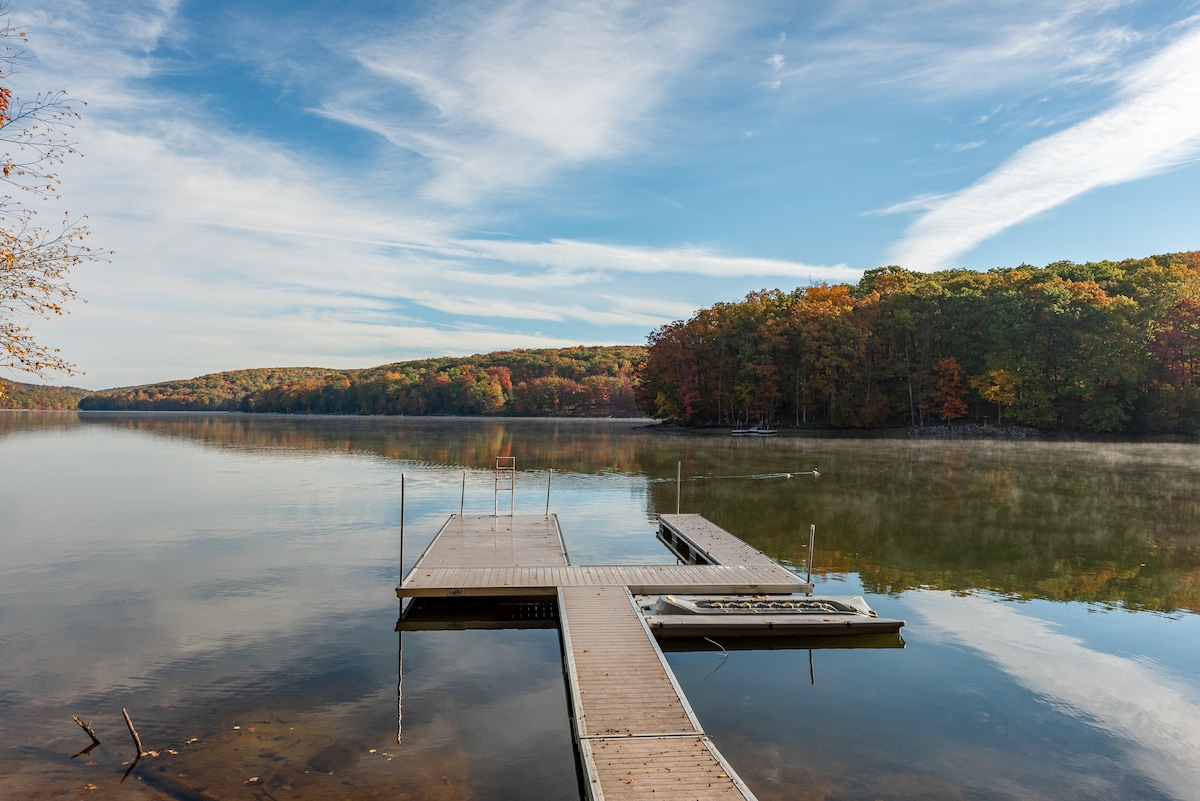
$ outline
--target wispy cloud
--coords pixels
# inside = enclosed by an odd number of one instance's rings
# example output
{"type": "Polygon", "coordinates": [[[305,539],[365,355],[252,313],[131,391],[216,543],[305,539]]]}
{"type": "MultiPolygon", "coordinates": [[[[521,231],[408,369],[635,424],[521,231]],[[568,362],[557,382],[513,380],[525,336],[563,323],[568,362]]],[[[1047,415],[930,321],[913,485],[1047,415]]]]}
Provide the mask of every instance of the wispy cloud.
{"type": "Polygon", "coordinates": [[[461,206],[500,191],[541,185],[561,170],[593,161],[616,158],[640,144],[649,115],[716,38],[724,4],[681,3],[648,5],[628,2],[558,4],[531,2],[477,7],[455,6],[452,13],[436,14],[408,29],[379,36],[353,49],[369,80],[319,105],[320,114],[372,131],[428,160],[434,172],[424,191],[429,198],[461,206]]]}
{"type": "Polygon", "coordinates": [[[967,96],[978,96],[990,90],[1033,83],[1042,87],[1084,81],[1105,81],[1114,78],[1120,65],[1118,58],[1139,35],[1120,22],[1107,22],[1104,15],[1127,3],[1123,0],[1060,3],[1050,10],[1039,0],[986,0],[938,0],[917,6],[866,0],[851,0],[835,4],[812,32],[810,41],[791,37],[792,48],[805,57],[792,56],[790,74],[810,76],[813,80],[800,85],[805,92],[841,87],[846,79],[866,87],[919,86],[925,103],[967,96]]]}
{"type": "Polygon", "coordinates": [[[555,4],[544,0],[414,4],[357,17],[348,7],[344,26],[313,26],[326,7],[304,0],[279,8],[232,2],[38,0],[13,7],[38,56],[14,79],[21,94],[62,86],[89,102],[77,135],[86,158],[63,165],[68,208],[89,213],[97,244],[118,251],[112,263],[79,270],[73,283],[91,303],[46,324],[47,338],[82,366],[92,387],[174,376],[268,363],[346,366],[477,350],[643,340],[648,329],[762,287],[859,280],[852,259],[877,263],[896,224],[876,214],[919,213],[902,247],[948,259],[988,234],[988,219],[1015,220],[1020,212],[1192,157],[1192,139],[1170,145],[1171,125],[1135,125],[1162,111],[1181,135],[1193,121],[1181,106],[1192,64],[1182,43],[1123,78],[1113,110],[1095,116],[1095,98],[1111,88],[1144,34],[1127,29],[1118,4],[945,0],[912,8],[878,0],[844,0],[798,15],[784,5],[698,1],[555,4]],[[1093,119],[1029,147],[975,187],[949,195],[924,195],[863,216],[878,185],[862,166],[869,157],[894,198],[897,179],[885,168],[917,151],[971,151],[958,164],[1016,149],[997,129],[1021,126],[1027,143],[1031,115],[1073,124],[1091,113],[1093,119]],[[890,152],[871,112],[882,104],[901,121],[909,153],[890,152]],[[952,132],[923,127],[939,103],[955,102],[964,124],[952,132]],[[1064,86],[1088,88],[1090,106],[1060,104],[1064,86]],[[1113,167],[1087,154],[1109,136],[1113,167]],[[811,120],[838,120],[837,142],[811,120]],[[1055,186],[1018,203],[1008,196],[1055,186]]]}
{"type": "Polygon", "coordinates": [[[1097,188],[1137,180],[1185,163],[1200,155],[1200,26],[1191,26],[1169,46],[1133,69],[1123,80],[1114,106],[1080,123],[1025,146],[991,173],[967,188],[938,200],[910,226],[892,251],[894,261],[912,269],[933,270],[950,266],[963,254],[999,232],[1097,188]]]}
{"type": "Polygon", "coordinates": [[[787,277],[798,280],[837,281],[851,280],[862,273],[843,264],[829,266],[770,259],[724,256],[699,247],[653,248],[611,245],[558,239],[539,243],[492,240],[473,240],[462,242],[483,257],[568,271],[595,270],[612,272],[651,273],[685,273],[710,276],[764,276],[787,277]]]}

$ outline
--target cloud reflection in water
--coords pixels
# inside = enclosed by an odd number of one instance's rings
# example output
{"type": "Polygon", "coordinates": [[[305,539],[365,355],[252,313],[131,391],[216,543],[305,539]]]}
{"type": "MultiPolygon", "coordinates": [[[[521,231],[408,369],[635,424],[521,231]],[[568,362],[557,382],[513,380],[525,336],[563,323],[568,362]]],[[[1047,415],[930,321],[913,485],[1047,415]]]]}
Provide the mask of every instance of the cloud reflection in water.
{"type": "Polygon", "coordinates": [[[924,637],[932,635],[967,646],[997,665],[1020,685],[1040,696],[1057,710],[1073,716],[1130,743],[1130,768],[1148,777],[1171,796],[1181,799],[1195,799],[1200,779],[1200,702],[1192,688],[1150,660],[1128,658],[1089,649],[1077,638],[1058,633],[1054,624],[1023,615],[1014,605],[976,596],[958,596],[945,592],[922,592],[906,596],[907,604],[924,619],[918,624],[924,637]]]}

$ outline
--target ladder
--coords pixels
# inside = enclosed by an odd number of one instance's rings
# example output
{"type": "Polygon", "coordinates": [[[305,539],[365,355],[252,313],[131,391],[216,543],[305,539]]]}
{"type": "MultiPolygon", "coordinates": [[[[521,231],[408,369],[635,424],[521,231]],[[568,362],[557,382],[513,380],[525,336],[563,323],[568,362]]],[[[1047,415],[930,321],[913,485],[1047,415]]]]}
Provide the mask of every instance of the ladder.
{"type": "Polygon", "coordinates": [[[495,457],[495,466],[494,517],[498,518],[500,513],[499,500],[500,493],[508,493],[510,497],[510,508],[508,513],[510,518],[515,516],[515,457],[495,457]]]}

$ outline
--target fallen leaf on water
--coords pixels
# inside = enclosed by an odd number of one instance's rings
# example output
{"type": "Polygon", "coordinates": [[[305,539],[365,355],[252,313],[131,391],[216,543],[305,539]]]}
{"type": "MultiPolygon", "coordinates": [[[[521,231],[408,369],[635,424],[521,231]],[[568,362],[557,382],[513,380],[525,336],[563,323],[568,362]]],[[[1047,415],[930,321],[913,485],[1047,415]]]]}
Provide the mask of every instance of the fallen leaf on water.
{"type": "Polygon", "coordinates": [[[256,776],[252,777],[245,782],[245,784],[256,784],[260,783],[260,778],[256,776]]]}
{"type": "Polygon", "coordinates": [[[371,749],[370,748],[369,753],[373,754],[377,753],[377,749],[371,749]]]}
{"type": "Polygon", "coordinates": [[[194,737],[187,740],[186,743],[189,744],[197,742],[199,742],[199,738],[194,737]]]}
{"type": "Polygon", "coordinates": [[[168,749],[167,752],[172,755],[178,755],[180,752],[174,749],[168,749]]]}
{"type": "Polygon", "coordinates": [[[159,751],[148,751],[150,752],[146,752],[148,756],[153,757],[157,757],[161,754],[160,753],[159,751]]]}
{"type": "Polygon", "coordinates": [[[252,733],[255,732],[255,727],[248,727],[247,731],[252,733]]]}
{"type": "Polygon", "coordinates": [[[99,764],[97,760],[93,760],[85,762],[85,766],[95,766],[99,764]]]}
{"type": "Polygon", "coordinates": [[[89,784],[80,789],[87,790],[93,790],[98,789],[98,786],[93,784],[89,784]]]}

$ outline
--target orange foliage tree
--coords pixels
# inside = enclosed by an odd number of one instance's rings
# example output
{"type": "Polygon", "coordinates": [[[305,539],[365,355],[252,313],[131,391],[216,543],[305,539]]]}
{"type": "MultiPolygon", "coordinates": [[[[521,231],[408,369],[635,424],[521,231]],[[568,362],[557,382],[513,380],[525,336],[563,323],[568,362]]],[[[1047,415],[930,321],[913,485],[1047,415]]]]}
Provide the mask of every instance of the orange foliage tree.
{"type": "MultiPolygon", "coordinates": [[[[75,371],[58,350],[37,342],[29,327],[30,319],[64,314],[64,304],[77,296],[67,279],[71,269],[99,257],[85,242],[89,234],[83,219],[65,214],[60,223],[46,227],[37,223],[37,210],[27,203],[29,199],[40,205],[60,199],[57,193],[59,180],[52,170],[76,152],[68,134],[79,115],[63,91],[42,93],[29,100],[16,99],[8,86],[0,86],[0,233],[0,366],[43,376],[49,371],[71,374],[75,371]]],[[[21,47],[27,35],[6,22],[0,24],[0,82],[7,82],[15,66],[25,57],[21,47]]],[[[0,3],[0,19],[8,9],[0,3]]]]}

